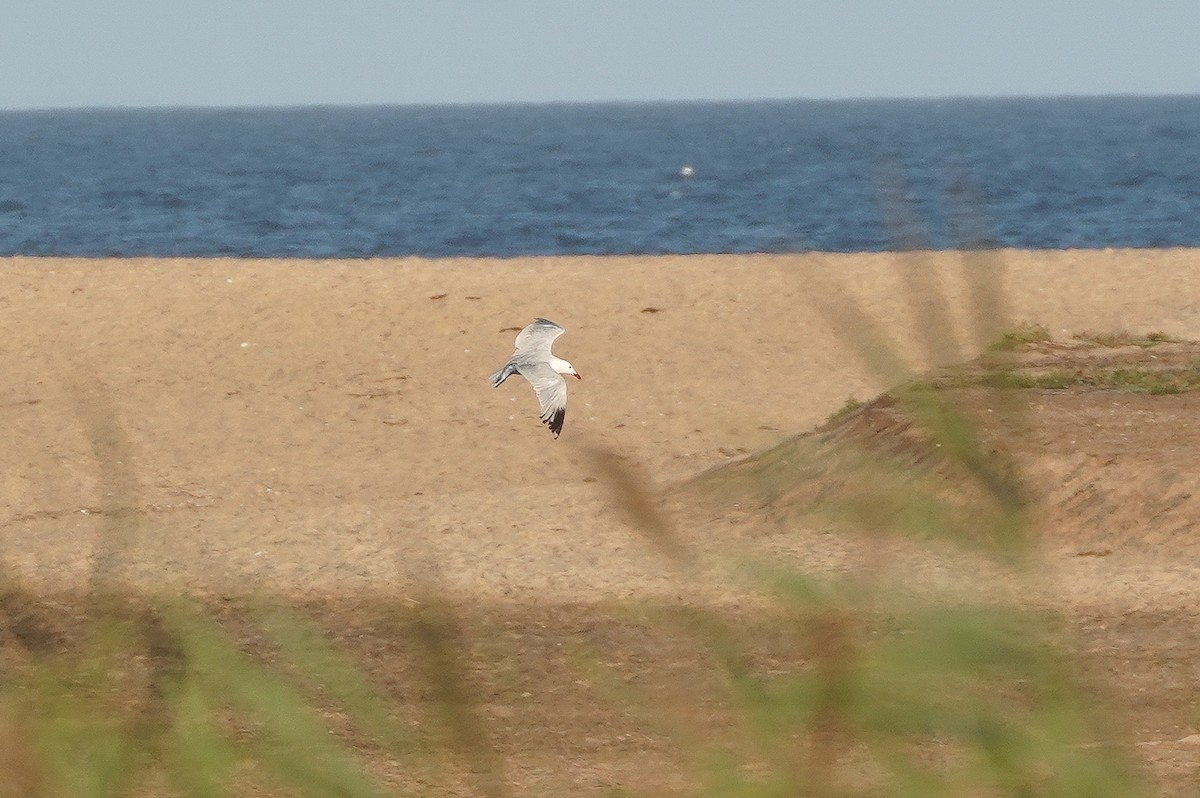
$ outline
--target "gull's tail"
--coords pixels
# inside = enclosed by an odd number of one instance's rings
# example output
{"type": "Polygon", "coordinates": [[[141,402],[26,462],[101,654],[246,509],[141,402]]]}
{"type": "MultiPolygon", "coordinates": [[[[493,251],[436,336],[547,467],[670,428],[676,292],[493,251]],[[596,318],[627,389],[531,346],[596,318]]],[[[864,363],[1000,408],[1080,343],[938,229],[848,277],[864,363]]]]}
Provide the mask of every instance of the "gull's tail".
{"type": "Polygon", "coordinates": [[[492,374],[488,378],[494,387],[498,387],[510,376],[518,372],[517,368],[510,362],[505,364],[503,368],[492,374]]]}

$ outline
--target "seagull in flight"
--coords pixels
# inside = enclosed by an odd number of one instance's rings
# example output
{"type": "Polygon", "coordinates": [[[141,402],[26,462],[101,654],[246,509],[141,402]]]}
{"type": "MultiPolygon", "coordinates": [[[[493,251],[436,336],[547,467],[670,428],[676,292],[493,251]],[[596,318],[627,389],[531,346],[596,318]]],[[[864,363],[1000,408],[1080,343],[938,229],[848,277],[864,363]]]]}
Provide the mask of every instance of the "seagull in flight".
{"type": "Polygon", "coordinates": [[[506,379],[514,374],[519,374],[531,384],[540,404],[540,418],[557,439],[563,426],[567,396],[567,387],[563,375],[569,375],[581,380],[580,375],[569,362],[553,355],[550,350],[553,342],[565,332],[564,328],[540,316],[518,333],[515,340],[515,351],[503,367],[488,377],[494,387],[499,387],[506,379]]]}

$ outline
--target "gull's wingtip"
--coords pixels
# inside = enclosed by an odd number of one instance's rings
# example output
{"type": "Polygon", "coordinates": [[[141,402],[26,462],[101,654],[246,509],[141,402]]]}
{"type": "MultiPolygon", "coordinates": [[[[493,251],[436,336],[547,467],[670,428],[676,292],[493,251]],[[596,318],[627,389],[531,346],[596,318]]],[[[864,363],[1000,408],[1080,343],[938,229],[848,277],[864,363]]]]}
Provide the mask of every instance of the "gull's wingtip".
{"type": "Polygon", "coordinates": [[[562,430],[565,418],[565,407],[558,410],[543,420],[553,434],[556,440],[558,438],[562,430]]]}

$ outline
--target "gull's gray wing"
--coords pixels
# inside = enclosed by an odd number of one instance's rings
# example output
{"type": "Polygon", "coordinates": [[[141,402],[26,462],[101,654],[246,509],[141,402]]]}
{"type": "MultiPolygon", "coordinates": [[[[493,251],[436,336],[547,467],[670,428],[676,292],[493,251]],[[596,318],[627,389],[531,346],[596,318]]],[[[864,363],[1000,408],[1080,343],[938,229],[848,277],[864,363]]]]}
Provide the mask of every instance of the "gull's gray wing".
{"type": "Polygon", "coordinates": [[[563,426],[567,399],[567,387],[564,378],[551,368],[548,363],[522,363],[517,365],[517,370],[526,378],[533,388],[540,404],[540,417],[557,439],[563,426]]]}
{"type": "Polygon", "coordinates": [[[553,322],[540,317],[519,332],[515,340],[515,347],[518,353],[525,354],[545,353],[549,354],[552,342],[565,332],[564,328],[553,322]]]}

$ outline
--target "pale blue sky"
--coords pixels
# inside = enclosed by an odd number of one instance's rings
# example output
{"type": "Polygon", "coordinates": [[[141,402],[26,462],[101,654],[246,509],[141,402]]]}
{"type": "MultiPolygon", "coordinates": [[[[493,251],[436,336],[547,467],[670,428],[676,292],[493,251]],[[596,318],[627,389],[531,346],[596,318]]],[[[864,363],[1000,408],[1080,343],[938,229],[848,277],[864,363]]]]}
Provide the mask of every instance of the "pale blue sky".
{"type": "Polygon", "coordinates": [[[916,97],[960,95],[1148,94],[1200,93],[1200,0],[1023,0],[987,2],[968,0],[753,0],[718,2],[703,0],[501,0],[494,2],[448,0],[0,0],[0,108],[104,106],[361,104],[761,98],[916,97]]]}

